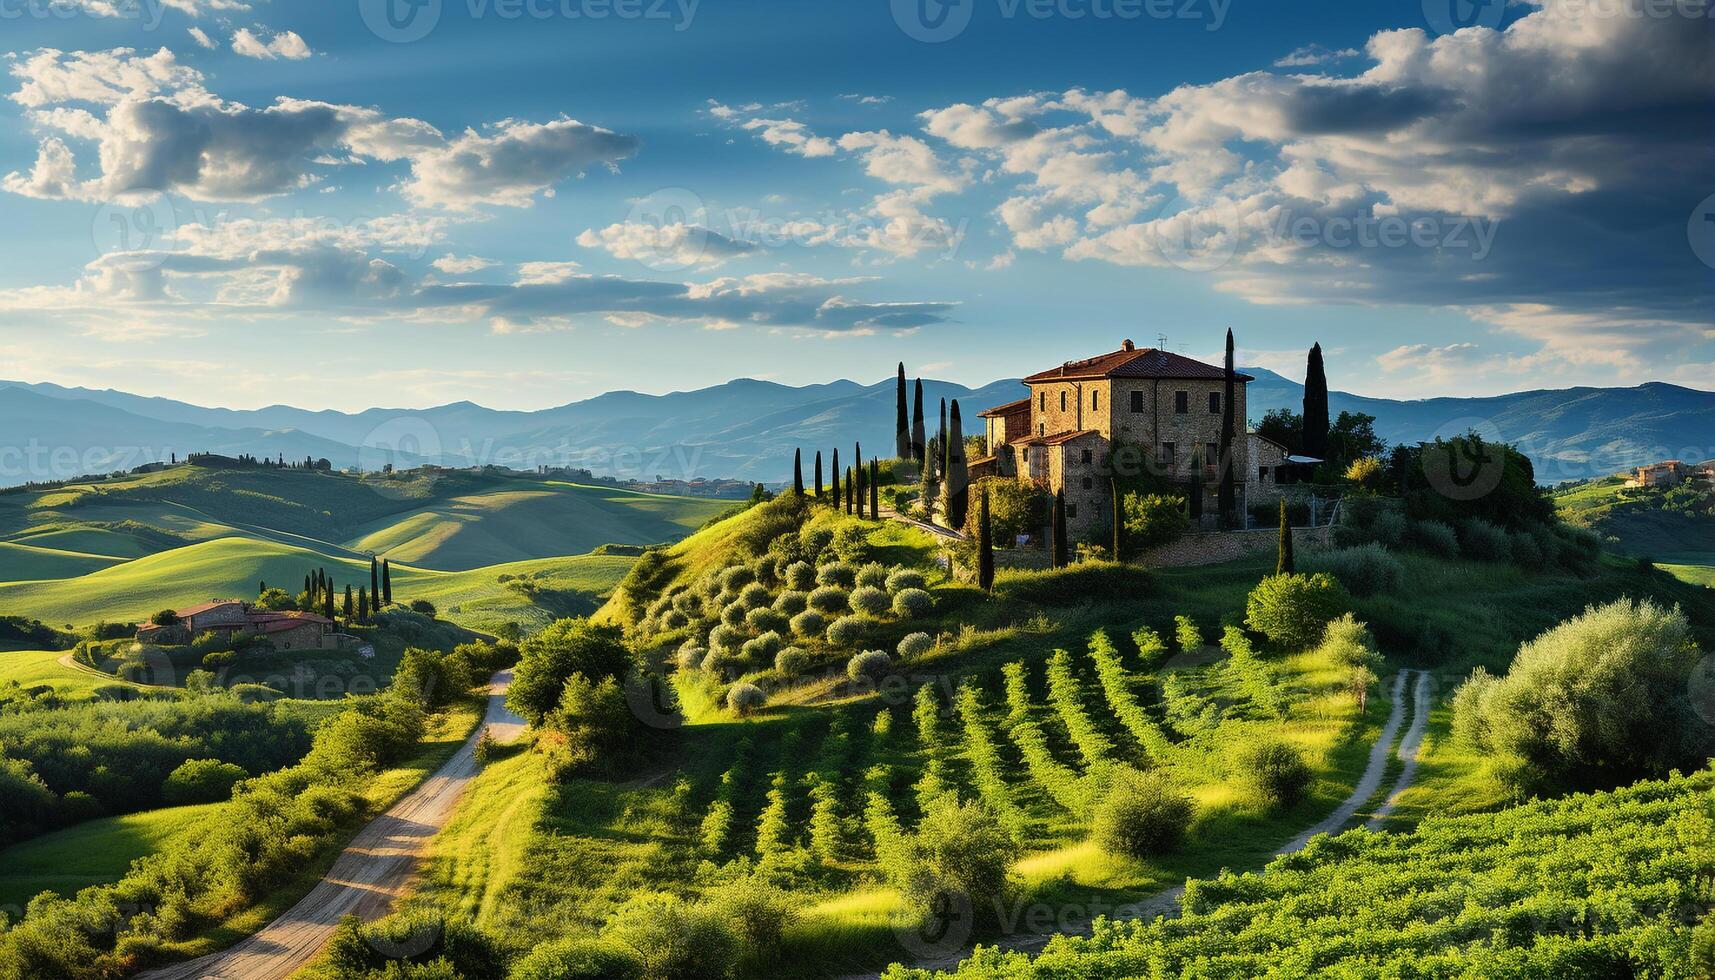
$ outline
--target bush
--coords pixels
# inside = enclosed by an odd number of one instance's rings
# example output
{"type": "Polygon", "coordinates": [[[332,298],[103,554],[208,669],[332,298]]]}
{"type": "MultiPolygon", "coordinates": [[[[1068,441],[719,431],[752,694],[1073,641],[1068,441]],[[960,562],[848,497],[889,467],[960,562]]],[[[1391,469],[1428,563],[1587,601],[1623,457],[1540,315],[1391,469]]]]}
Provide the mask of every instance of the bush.
{"type": "Polygon", "coordinates": [[[676,609],[669,609],[661,615],[660,624],[662,630],[669,632],[683,628],[689,624],[689,619],[686,614],[676,609]]]}
{"type": "Polygon", "coordinates": [[[829,642],[837,646],[850,647],[858,645],[862,640],[867,630],[867,623],[862,617],[852,615],[837,618],[828,626],[826,635],[829,642]]]}
{"type": "Polygon", "coordinates": [[[644,980],[644,961],[635,952],[611,940],[596,938],[561,939],[536,946],[517,963],[507,975],[508,980],[644,980]]]}
{"type": "Polygon", "coordinates": [[[741,715],[747,715],[762,707],[766,702],[766,696],[762,690],[755,685],[745,682],[740,682],[732,685],[727,691],[726,702],[730,709],[741,715]]]}
{"type": "Polygon", "coordinates": [[[811,656],[807,651],[795,646],[787,646],[780,650],[775,656],[775,671],[783,677],[796,677],[808,670],[811,664],[811,656]]]}
{"type": "Polygon", "coordinates": [[[723,625],[736,629],[741,628],[745,626],[748,609],[744,604],[735,599],[724,607],[720,615],[720,620],[723,625]]]}
{"type": "Polygon", "coordinates": [[[1246,623],[1274,642],[1292,649],[1300,649],[1320,639],[1327,623],[1350,608],[1349,596],[1333,577],[1324,573],[1272,575],[1264,578],[1248,597],[1246,623]]]}
{"type": "Polygon", "coordinates": [[[855,579],[855,584],[860,587],[885,588],[889,575],[887,567],[878,562],[868,562],[858,569],[855,579]]]}
{"type": "Polygon", "coordinates": [[[1302,800],[1314,775],[1298,750],[1283,742],[1268,740],[1251,746],[1240,753],[1238,759],[1238,775],[1244,786],[1257,801],[1267,808],[1291,809],[1302,800]]]}
{"type": "Polygon", "coordinates": [[[774,602],[772,608],[790,617],[804,611],[808,604],[808,596],[806,592],[800,591],[787,591],[781,593],[774,602]]]}
{"type": "Polygon", "coordinates": [[[1405,515],[1396,511],[1386,511],[1377,515],[1370,529],[1374,540],[1387,547],[1398,547],[1404,543],[1409,526],[1409,522],[1405,515]]]}
{"type": "Polygon", "coordinates": [[[751,583],[740,590],[736,601],[746,610],[752,610],[765,607],[771,602],[772,597],[767,587],[759,583],[751,583]]]}
{"type": "Polygon", "coordinates": [[[785,632],[789,627],[790,617],[785,613],[768,607],[752,608],[745,616],[745,625],[750,629],[758,633],[775,632],[785,632]]]}
{"type": "Polygon", "coordinates": [[[648,980],[701,980],[728,976],[731,972],[738,953],[739,941],[731,926],[709,906],[689,903],[666,893],[637,896],[617,909],[600,935],[641,960],[648,980]]]}
{"type": "Polygon", "coordinates": [[[676,663],[681,670],[691,670],[699,666],[707,652],[706,648],[695,639],[687,639],[677,650],[674,658],[676,663]]]}
{"type": "Polygon", "coordinates": [[[910,589],[926,590],[927,584],[926,577],[916,569],[900,568],[893,571],[887,576],[885,584],[887,591],[896,595],[902,591],[910,589]]]}
{"type": "Polygon", "coordinates": [[[853,610],[874,617],[885,616],[893,606],[892,600],[884,590],[870,586],[859,586],[850,593],[849,602],[853,610]]]}
{"type": "Polygon", "coordinates": [[[1536,536],[1526,531],[1509,532],[1509,550],[1515,562],[1526,568],[1534,568],[1542,564],[1547,558],[1536,536]]]}
{"type": "Polygon", "coordinates": [[[1010,886],[1009,869],[1018,852],[1018,844],[988,808],[974,801],[961,803],[950,793],[930,801],[915,833],[883,858],[883,870],[910,909],[926,916],[945,905],[948,896],[961,895],[968,899],[970,909],[978,916],[991,916],[1003,906],[1010,886]]]}
{"type": "Polygon", "coordinates": [[[799,532],[800,550],[804,558],[812,563],[819,561],[832,543],[834,535],[832,530],[824,526],[806,526],[799,532]]]}
{"type": "Polygon", "coordinates": [[[723,623],[715,627],[709,634],[709,646],[713,649],[724,651],[729,653],[736,652],[747,639],[747,635],[744,630],[723,623]]]}
{"type": "Polygon", "coordinates": [[[1117,769],[1110,787],[1095,809],[1092,832],[1097,843],[1108,853],[1143,860],[1177,849],[1185,838],[1195,813],[1193,801],[1175,788],[1165,775],[1158,773],[1141,774],[1127,767],[1117,769]]]}
{"type": "Polygon", "coordinates": [[[1126,540],[1130,547],[1144,549],[1172,542],[1184,533],[1190,525],[1186,501],[1182,497],[1148,494],[1125,493],[1123,497],[1123,514],[1126,532],[1126,540]]]}
{"type": "Polygon", "coordinates": [[[786,568],[784,579],[788,589],[799,592],[807,592],[816,585],[816,569],[807,561],[794,561],[786,568]]]}
{"type": "Polygon", "coordinates": [[[743,673],[743,663],[736,651],[718,648],[707,651],[700,664],[702,670],[717,677],[725,678],[743,673]]]}
{"type": "Polygon", "coordinates": [[[916,588],[906,588],[898,592],[894,597],[892,607],[894,613],[902,619],[914,619],[929,615],[934,609],[934,600],[931,594],[925,590],[916,588]]]}
{"type": "Polygon", "coordinates": [[[754,975],[759,967],[779,959],[784,933],[797,917],[790,895],[753,877],[721,886],[710,903],[713,912],[723,920],[736,936],[738,944],[738,954],[742,962],[740,975],[754,975]]]}
{"type": "Polygon", "coordinates": [[[1347,613],[1327,624],[1321,643],[1317,649],[1318,654],[1326,657],[1335,664],[1344,667],[1367,667],[1373,670],[1380,666],[1382,660],[1366,624],[1358,621],[1351,613],[1347,613]]]}
{"type": "Polygon", "coordinates": [[[250,775],[242,767],[215,759],[193,759],[183,763],[170,774],[162,787],[163,800],[173,805],[218,802],[230,798],[233,786],[250,775]]]}
{"type": "Polygon", "coordinates": [[[926,632],[914,632],[904,637],[897,646],[897,653],[902,660],[914,659],[923,655],[930,651],[934,645],[934,639],[926,632]]]}
{"type": "Polygon", "coordinates": [[[855,655],[847,662],[847,675],[853,682],[866,681],[875,682],[886,676],[891,668],[891,660],[885,652],[880,650],[870,650],[855,655]]]}
{"type": "Polygon", "coordinates": [[[817,588],[809,594],[808,604],[810,608],[826,614],[834,614],[844,612],[848,607],[848,599],[846,591],[836,586],[825,585],[817,588]]]}
{"type": "Polygon", "coordinates": [[[424,599],[414,599],[409,604],[409,608],[413,611],[426,616],[433,618],[438,615],[438,611],[434,604],[428,600],[424,599]]]}
{"type": "Polygon", "coordinates": [[[790,623],[792,631],[795,635],[805,638],[816,638],[822,635],[826,626],[826,617],[821,613],[813,609],[808,609],[792,617],[790,623]]]}
{"type": "Polygon", "coordinates": [[[842,562],[857,565],[866,562],[869,558],[871,550],[868,543],[868,529],[858,523],[848,523],[840,526],[834,533],[831,544],[832,550],[842,562]]]}
{"type": "Polygon", "coordinates": [[[741,649],[741,655],[750,663],[759,665],[772,663],[776,653],[784,647],[784,641],[780,634],[770,631],[744,643],[741,649]]]}
{"type": "Polygon", "coordinates": [[[557,706],[567,679],[576,672],[595,682],[608,677],[623,677],[635,663],[618,627],[597,625],[581,619],[561,619],[525,641],[520,648],[520,659],[506,698],[507,706],[534,725],[557,706]]]}
{"type": "Polygon", "coordinates": [[[1466,557],[1481,561],[1502,562],[1511,560],[1513,556],[1508,532],[1504,529],[1481,519],[1471,519],[1460,526],[1458,533],[1459,548],[1466,557]]]}
{"type": "Polygon", "coordinates": [[[1454,693],[1454,732],[1463,741],[1493,757],[1497,776],[1520,791],[1545,793],[1602,788],[1701,764],[1713,748],[1708,727],[1699,721],[1690,699],[1691,676],[1700,656],[1684,613],[1645,601],[1622,600],[1589,609],[1521,646],[1506,676],[1497,678],[1479,670],[1454,693]]]}
{"type": "Polygon", "coordinates": [[[852,564],[842,561],[837,561],[822,565],[817,571],[816,580],[817,584],[823,586],[837,586],[848,590],[854,584],[856,576],[856,568],[852,564]]]}
{"type": "Polygon", "coordinates": [[[1445,558],[1457,558],[1460,552],[1457,536],[1450,526],[1439,521],[1425,520],[1411,523],[1406,535],[1407,541],[1414,546],[1426,552],[1445,558]]]}
{"type": "Polygon", "coordinates": [[[1366,596],[1398,593],[1405,585],[1405,568],[1401,562],[1379,543],[1372,542],[1367,544],[1337,549],[1312,551],[1303,555],[1298,564],[1303,572],[1324,572],[1332,575],[1347,589],[1355,595],[1366,596]]]}
{"type": "Polygon", "coordinates": [[[755,581],[755,572],[747,566],[739,565],[724,569],[720,574],[720,587],[723,592],[735,595],[755,581]]]}

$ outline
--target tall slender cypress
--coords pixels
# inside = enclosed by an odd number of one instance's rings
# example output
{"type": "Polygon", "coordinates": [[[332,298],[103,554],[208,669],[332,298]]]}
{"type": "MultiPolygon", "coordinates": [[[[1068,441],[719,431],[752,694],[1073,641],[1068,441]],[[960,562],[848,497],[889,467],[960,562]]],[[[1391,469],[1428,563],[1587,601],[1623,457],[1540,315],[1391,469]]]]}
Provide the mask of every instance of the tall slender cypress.
{"type": "Polygon", "coordinates": [[[924,464],[926,451],[926,435],[923,410],[923,387],[921,378],[915,380],[911,437],[913,459],[920,465],[924,464]]]}
{"type": "Polygon", "coordinates": [[[358,597],[358,617],[360,621],[367,622],[369,618],[369,595],[367,591],[360,587],[358,597]]]}
{"type": "Polygon", "coordinates": [[[370,578],[371,580],[368,595],[372,597],[378,598],[380,594],[379,562],[373,555],[371,561],[370,578]]]}
{"type": "Polygon", "coordinates": [[[855,504],[855,515],[860,519],[865,517],[865,468],[860,458],[856,467],[855,504]]]}
{"type": "Polygon", "coordinates": [[[837,508],[841,506],[842,499],[841,474],[837,447],[832,451],[831,468],[831,488],[830,493],[832,505],[837,508]]]}
{"type": "Polygon", "coordinates": [[[1204,477],[1205,464],[1201,448],[1195,448],[1191,456],[1192,472],[1189,507],[1192,524],[1200,526],[1204,510],[1204,498],[1205,494],[1204,477]]]}
{"type": "Polygon", "coordinates": [[[313,596],[313,575],[305,575],[304,586],[303,592],[307,595],[313,596]]]}
{"type": "Polygon", "coordinates": [[[334,594],[331,585],[324,593],[323,612],[323,616],[330,620],[334,619],[335,614],[334,601],[334,594]]]}
{"type": "Polygon", "coordinates": [[[1110,476],[1109,483],[1111,513],[1110,517],[1112,530],[1111,537],[1111,547],[1113,560],[1121,563],[1124,559],[1124,533],[1123,504],[1117,482],[1117,478],[1110,476]]]}
{"type": "Polygon", "coordinates": [[[1327,384],[1322,350],[1317,342],[1309,351],[1304,391],[1302,422],[1302,450],[1305,455],[1326,460],[1330,449],[1329,440],[1330,425],[1327,384]]]}
{"type": "Polygon", "coordinates": [[[968,514],[968,470],[966,461],[960,407],[955,399],[951,404],[951,411],[947,442],[946,489],[948,526],[956,529],[963,528],[968,514]]]}
{"type": "Polygon", "coordinates": [[[390,561],[383,558],[381,567],[382,579],[382,601],[381,605],[391,605],[393,602],[390,577],[390,561]]]}
{"type": "Polygon", "coordinates": [[[903,362],[899,362],[896,383],[896,459],[906,460],[911,458],[911,433],[907,407],[906,382],[903,362]]]}
{"type": "Polygon", "coordinates": [[[1218,464],[1219,468],[1218,507],[1222,524],[1230,528],[1237,525],[1234,454],[1235,426],[1234,396],[1235,392],[1234,341],[1230,327],[1226,335],[1224,370],[1224,393],[1218,464]]]}
{"type": "Polygon", "coordinates": [[[793,489],[795,494],[801,497],[804,491],[803,473],[802,468],[801,449],[795,449],[794,453],[793,474],[793,489]]]}
{"type": "Polygon", "coordinates": [[[939,480],[944,482],[946,478],[945,460],[947,425],[947,406],[946,399],[942,398],[940,402],[939,423],[936,439],[936,444],[940,450],[936,455],[935,464],[939,471],[937,475],[939,480]]]}
{"type": "Polygon", "coordinates": [[[983,486],[979,493],[977,530],[978,544],[978,585],[985,591],[992,591],[994,576],[994,562],[989,503],[987,487],[983,486]]]}
{"type": "Polygon", "coordinates": [[[818,500],[822,499],[823,489],[823,468],[822,455],[820,449],[815,453],[814,466],[814,491],[815,495],[818,500]]]}
{"type": "Polygon", "coordinates": [[[1276,575],[1295,573],[1295,565],[1292,534],[1289,522],[1287,504],[1284,498],[1279,501],[1279,524],[1276,575]]]}
{"type": "Polygon", "coordinates": [[[848,466],[846,470],[846,484],[844,502],[844,512],[849,515],[853,513],[855,481],[852,467],[848,466]]]}
{"type": "Polygon", "coordinates": [[[879,520],[879,476],[878,461],[872,456],[869,473],[869,484],[870,518],[879,520]]]}
{"type": "Polygon", "coordinates": [[[345,588],[343,609],[344,617],[348,622],[353,618],[355,610],[354,600],[354,596],[351,585],[347,584],[345,588]]]}
{"type": "Polygon", "coordinates": [[[1066,507],[1063,489],[1056,492],[1053,505],[1052,524],[1052,541],[1051,560],[1053,568],[1063,568],[1069,564],[1069,544],[1067,538],[1066,507]]]}

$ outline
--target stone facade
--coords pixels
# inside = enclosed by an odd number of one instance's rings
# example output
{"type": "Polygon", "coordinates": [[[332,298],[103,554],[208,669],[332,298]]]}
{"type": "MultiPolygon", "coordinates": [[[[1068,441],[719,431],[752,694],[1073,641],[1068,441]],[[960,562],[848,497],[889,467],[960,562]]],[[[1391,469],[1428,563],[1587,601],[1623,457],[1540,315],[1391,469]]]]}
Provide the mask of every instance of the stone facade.
{"type": "MultiPolygon", "coordinates": [[[[1273,552],[1278,546],[1278,527],[1235,531],[1190,532],[1174,541],[1149,550],[1135,560],[1148,567],[1190,567],[1219,563],[1253,555],[1273,552]]],[[[1331,527],[1324,526],[1313,528],[1300,528],[1293,531],[1295,549],[1301,550],[1327,546],[1331,539],[1331,527]]]]}
{"type": "Polygon", "coordinates": [[[177,611],[179,622],[171,625],[137,624],[136,638],[141,642],[164,645],[184,644],[205,633],[219,633],[227,637],[259,635],[277,650],[339,650],[350,645],[356,638],[335,632],[335,622],[312,612],[279,612],[257,608],[250,603],[239,600],[218,600],[177,611]]]}

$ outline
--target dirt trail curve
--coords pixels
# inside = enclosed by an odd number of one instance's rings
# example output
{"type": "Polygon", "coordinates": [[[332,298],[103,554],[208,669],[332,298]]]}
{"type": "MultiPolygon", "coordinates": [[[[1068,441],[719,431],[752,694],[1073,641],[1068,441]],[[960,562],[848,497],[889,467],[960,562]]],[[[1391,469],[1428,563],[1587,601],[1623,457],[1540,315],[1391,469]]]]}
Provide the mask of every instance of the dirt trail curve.
{"type": "Polygon", "coordinates": [[[223,951],[139,975],[140,980],[204,980],[282,980],[300,969],[318,953],[343,915],[354,913],[369,921],[385,915],[410,886],[430,838],[448,822],[462,793],[479,769],[473,752],[485,729],[498,742],[509,742],[524,730],[524,720],[505,708],[504,698],[512,673],[503,670],[491,679],[485,720],[449,761],[414,790],[358,832],[321,881],[298,903],[258,932],[223,951]]]}
{"type": "MultiPolygon", "coordinates": [[[[1407,765],[1394,785],[1387,806],[1377,811],[1384,815],[1400,792],[1408,786],[1416,768],[1416,756],[1428,710],[1430,687],[1428,673],[1403,670],[1395,677],[1392,687],[1392,705],[1382,731],[1372,747],[1365,769],[1351,794],[1326,818],[1304,831],[1274,853],[1276,857],[1302,849],[1316,834],[1340,832],[1366,802],[1381,788],[1394,743],[1404,719],[1406,684],[1410,674],[1420,674],[1415,690],[1414,720],[1398,750],[1407,765]]],[[[1112,919],[1152,919],[1159,915],[1172,914],[1185,889],[1180,885],[1151,895],[1116,911],[1112,919]]],[[[989,944],[1009,950],[1033,952],[1044,947],[1054,934],[1018,934],[989,944]]],[[[909,964],[920,969],[951,970],[967,957],[972,950],[965,948],[949,955],[920,960],[909,964]]],[[[851,974],[839,980],[878,980],[880,973],[851,974]]],[[[1081,923],[1071,932],[1088,932],[1089,923],[1081,923]]]]}

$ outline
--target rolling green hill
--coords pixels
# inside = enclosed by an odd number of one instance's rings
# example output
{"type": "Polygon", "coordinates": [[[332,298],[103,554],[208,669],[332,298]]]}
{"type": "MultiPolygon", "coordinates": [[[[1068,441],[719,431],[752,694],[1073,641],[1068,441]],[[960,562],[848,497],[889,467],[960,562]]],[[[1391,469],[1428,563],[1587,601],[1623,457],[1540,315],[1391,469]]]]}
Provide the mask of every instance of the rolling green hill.
{"type": "Polygon", "coordinates": [[[1553,495],[1563,520],[1588,528],[1603,537],[1611,549],[1630,556],[1650,559],[1682,579],[1696,584],[1715,585],[1715,492],[1693,483],[1670,489],[1629,487],[1623,478],[1616,476],[1572,486],[1553,495]]]}

